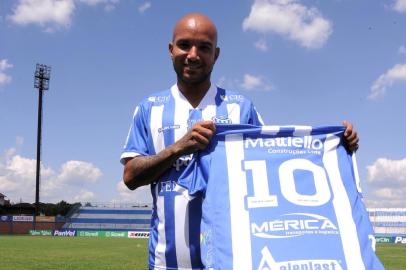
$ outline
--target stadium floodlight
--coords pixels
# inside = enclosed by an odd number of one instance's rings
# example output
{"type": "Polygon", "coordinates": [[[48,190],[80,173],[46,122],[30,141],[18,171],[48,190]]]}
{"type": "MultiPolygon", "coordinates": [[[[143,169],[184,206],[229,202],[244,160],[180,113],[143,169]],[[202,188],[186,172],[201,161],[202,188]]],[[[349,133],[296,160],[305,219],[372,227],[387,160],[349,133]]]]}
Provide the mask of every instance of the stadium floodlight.
{"type": "Polygon", "coordinates": [[[41,150],[41,146],[42,124],[42,101],[43,91],[49,89],[49,84],[51,69],[52,67],[41,64],[36,64],[36,69],[34,77],[34,87],[38,89],[39,94],[38,103],[38,116],[37,139],[37,150],[36,173],[36,180],[35,203],[34,226],[35,230],[36,222],[36,217],[39,213],[39,199],[40,177],[40,172],[41,150]]]}
{"type": "Polygon", "coordinates": [[[49,90],[49,84],[51,69],[51,68],[52,67],[41,64],[36,64],[35,78],[34,87],[40,90],[40,91],[45,90],[49,90]]]}

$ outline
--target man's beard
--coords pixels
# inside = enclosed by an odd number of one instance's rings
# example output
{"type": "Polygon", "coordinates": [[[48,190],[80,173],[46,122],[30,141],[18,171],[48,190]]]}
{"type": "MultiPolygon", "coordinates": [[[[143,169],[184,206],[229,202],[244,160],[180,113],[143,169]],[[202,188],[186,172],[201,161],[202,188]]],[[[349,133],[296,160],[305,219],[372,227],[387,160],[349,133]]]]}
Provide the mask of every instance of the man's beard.
{"type": "Polygon", "coordinates": [[[194,79],[190,79],[184,76],[183,73],[183,69],[179,70],[176,68],[174,62],[173,65],[175,72],[177,75],[177,79],[183,83],[187,85],[191,85],[192,86],[201,84],[209,79],[210,79],[211,74],[212,70],[211,70],[207,73],[205,73],[198,77],[194,79]]]}

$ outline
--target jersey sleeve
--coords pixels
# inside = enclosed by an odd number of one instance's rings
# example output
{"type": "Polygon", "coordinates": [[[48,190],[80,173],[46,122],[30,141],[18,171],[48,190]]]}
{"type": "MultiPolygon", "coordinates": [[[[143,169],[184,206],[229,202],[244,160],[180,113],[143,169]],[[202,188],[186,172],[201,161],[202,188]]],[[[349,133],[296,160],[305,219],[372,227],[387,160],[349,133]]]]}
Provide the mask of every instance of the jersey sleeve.
{"type": "Polygon", "coordinates": [[[133,118],[127,137],[120,159],[120,163],[124,164],[126,158],[132,158],[141,155],[149,155],[148,146],[148,132],[146,122],[147,124],[147,118],[145,114],[145,110],[142,105],[138,105],[135,109],[133,116],[133,118]]]}
{"type": "Polygon", "coordinates": [[[210,155],[206,152],[198,152],[198,154],[195,154],[192,160],[182,173],[178,181],[179,185],[189,190],[189,195],[194,196],[204,196],[206,189],[209,175],[210,163],[210,155]]]}

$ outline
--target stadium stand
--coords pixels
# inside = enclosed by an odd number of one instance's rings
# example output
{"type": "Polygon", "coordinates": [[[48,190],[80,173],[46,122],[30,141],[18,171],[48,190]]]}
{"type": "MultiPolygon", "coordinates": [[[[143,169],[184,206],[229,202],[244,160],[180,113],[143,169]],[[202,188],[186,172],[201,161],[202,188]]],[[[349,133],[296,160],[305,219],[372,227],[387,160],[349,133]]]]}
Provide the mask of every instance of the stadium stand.
{"type": "Polygon", "coordinates": [[[67,229],[94,230],[108,230],[112,231],[117,230],[128,230],[149,231],[152,211],[151,208],[109,208],[87,207],[80,207],[66,219],[68,220],[63,227],[67,229]]]}
{"type": "Polygon", "coordinates": [[[406,235],[406,208],[369,208],[368,211],[370,220],[374,228],[375,235],[406,235]]]}
{"type": "Polygon", "coordinates": [[[5,199],[7,198],[4,194],[0,193],[0,206],[10,205],[10,200],[5,199]]]}

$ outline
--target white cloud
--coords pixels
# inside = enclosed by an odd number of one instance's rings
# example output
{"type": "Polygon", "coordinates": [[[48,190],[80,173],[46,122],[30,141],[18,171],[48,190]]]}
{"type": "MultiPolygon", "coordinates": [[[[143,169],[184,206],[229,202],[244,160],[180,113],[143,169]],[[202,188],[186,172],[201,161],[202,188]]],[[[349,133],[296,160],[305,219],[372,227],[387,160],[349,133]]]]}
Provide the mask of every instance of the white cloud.
{"type": "MultiPolygon", "coordinates": [[[[102,174],[100,170],[90,163],[82,161],[68,161],[62,165],[60,170],[56,171],[52,168],[41,163],[40,201],[53,202],[63,200],[71,202],[77,201],[80,198],[84,200],[93,199],[96,195],[85,187],[91,188],[102,174]]],[[[36,160],[24,157],[17,153],[19,146],[7,149],[0,159],[0,190],[9,198],[14,202],[21,200],[28,202],[34,202],[35,196],[36,160]]],[[[17,138],[17,144],[22,143],[22,138],[17,138]]]]}
{"type": "Polygon", "coordinates": [[[0,59],[0,86],[2,86],[11,82],[12,79],[11,76],[8,75],[4,72],[8,69],[13,67],[13,65],[8,63],[8,60],[6,59],[0,59]]]}
{"type": "Polygon", "coordinates": [[[393,3],[393,8],[394,10],[402,13],[402,12],[406,12],[406,0],[395,0],[394,5],[393,3]]]}
{"type": "Polygon", "coordinates": [[[141,5],[138,7],[138,11],[141,13],[143,13],[148,9],[151,7],[151,3],[149,2],[145,2],[145,3],[141,5]]]}
{"type": "Polygon", "coordinates": [[[13,12],[9,17],[13,22],[20,25],[35,24],[45,27],[69,27],[71,20],[72,15],[75,8],[75,4],[73,0],[20,0],[17,5],[13,12]]]}
{"type": "Polygon", "coordinates": [[[129,190],[126,186],[122,180],[120,180],[116,185],[116,189],[119,194],[119,196],[118,201],[125,202],[133,202],[141,204],[151,204],[152,202],[152,198],[150,188],[150,186],[148,185],[140,187],[135,190],[129,190]]]}
{"type": "Polygon", "coordinates": [[[243,80],[242,84],[241,82],[241,87],[246,90],[263,90],[268,91],[272,89],[271,86],[265,83],[263,78],[259,76],[255,76],[250,74],[245,74],[243,80]]]}
{"type": "Polygon", "coordinates": [[[92,164],[87,162],[82,161],[78,161],[72,160],[73,161],[68,161],[62,165],[61,173],[59,174],[58,179],[62,182],[70,182],[75,183],[84,181],[92,183],[96,182],[97,180],[102,174],[100,170],[92,164]]]}
{"type": "Polygon", "coordinates": [[[10,160],[13,156],[17,155],[17,153],[22,145],[23,145],[24,139],[23,137],[17,136],[16,139],[16,146],[8,149],[5,152],[5,158],[6,160],[10,160]]]}
{"type": "Polygon", "coordinates": [[[397,182],[406,184],[406,158],[401,160],[392,160],[384,158],[377,159],[373,165],[367,166],[367,177],[368,181],[377,183],[381,182],[385,183],[386,179],[390,179],[397,182]]]}
{"type": "Polygon", "coordinates": [[[119,2],[119,0],[75,0],[81,3],[83,3],[89,6],[105,5],[104,6],[104,10],[106,11],[110,11],[114,10],[116,6],[119,2]]]}
{"type": "MultiPolygon", "coordinates": [[[[33,202],[34,200],[35,183],[36,175],[36,160],[23,157],[19,155],[15,155],[10,157],[9,157],[1,164],[0,169],[0,190],[6,195],[13,201],[17,201],[21,198],[25,201],[33,202]]],[[[52,169],[41,164],[41,179],[45,179],[49,178],[54,175],[54,171],[52,169]]]]}
{"type": "Polygon", "coordinates": [[[382,74],[373,84],[371,88],[370,93],[368,97],[370,99],[376,99],[383,96],[386,92],[388,87],[391,87],[395,82],[402,81],[406,81],[406,64],[398,64],[393,67],[394,68],[389,69],[386,73],[382,74]]]}
{"type": "Polygon", "coordinates": [[[367,166],[367,183],[372,192],[369,195],[367,202],[369,207],[404,207],[404,194],[406,194],[406,159],[396,160],[392,160],[384,158],[379,158],[371,165],[367,166]]]}
{"type": "Polygon", "coordinates": [[[11,15],[7,17],[16,24],[21,25],[35,24],[43,27],[44,31],[48,33],[54,33],[62,27],[67,28],[70,26],[74,12],[78,4],[82,4],[94,7],[100,5],[104,6],[105,11],[110,11],[114,9],[119,2],[119,0],[19,0],[11,15]]]}
{"type": "Polygon", "coordinates": [[[406,46],[402,45],[398,48],[400,49],[397,51],[401,54],[406,54],[406,46]]]}
{"type": "Polygon", "coordinates": [[[268,51],[268,47],[267,43],[265,39],[262,38],[258,40],[254,45],[256,48],[260,50],[266,52],[264,51],[268,51]]]}
{"type": "Polygon", "coordinates": [[[320,12],[315,8],[309,8],[299,3],[295,0],[255,0],[248,17],[243,20],[243,30],[251,30],[262,33],[274,32],[297,42],[302,46],[308,48],[320,48],[325,44],[332,32],[332,27],[330,22],[321,16],[320,12]]]}
{"type": "Polygon", "coordinates": [[[82,189],[83,190],[80,190],[79,194],[78,194],[74,197],[74,201],[77,202],[88,202],[95,198],[95,194],[93,192],[82,189]]]}
{"type": "Polygon", "coordinates": [[[1,59],[0,62],[0,71],[3,71],[9,68],[13,67],[13,65],[8,63],[8,60],[6,59],[1,59]]]}
{"type": "Polygon", "coordinates": [[[107,0],[77,0],[80,2],[91,6],[95,6],[99,4],[103,4],[111,1],[107,0]]]}
{"type": "Polygon", "coordinates": [[[0,86],[10,83],[12,79],[11,76],[8,75],[2,72],[0,72],[0,86]]]}

